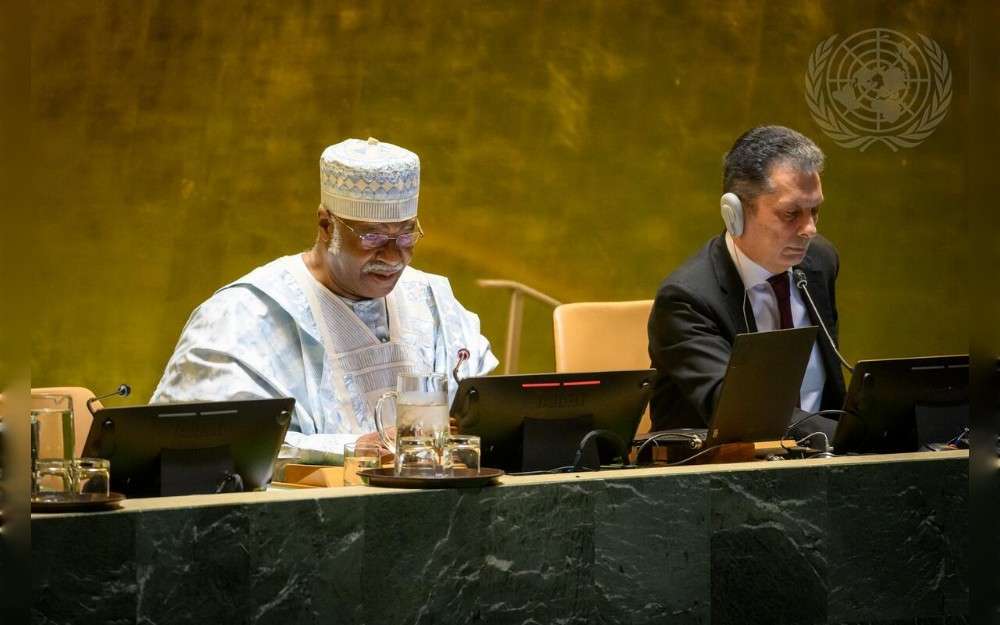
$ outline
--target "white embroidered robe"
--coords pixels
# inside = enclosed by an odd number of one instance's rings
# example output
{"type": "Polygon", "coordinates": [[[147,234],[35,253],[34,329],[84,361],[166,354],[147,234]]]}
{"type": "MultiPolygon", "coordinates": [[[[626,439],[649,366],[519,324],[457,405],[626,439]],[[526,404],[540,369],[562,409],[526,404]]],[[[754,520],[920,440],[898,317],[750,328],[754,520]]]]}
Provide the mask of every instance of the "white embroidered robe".
{"type": "Polygon", "coordinates": [[[312,278],[298,254],[277,259],[222,288],[192,312],[150,403],[246,399],[288,396],[296,398],[295,410],[286,442],[297,447],[338,452],[344,443],[374,429],[374,403],[382,393],[394,387],[397,373],[414,371],[443,373],[448,379],[450,400],[457,388],[451,375],[460,349],[467,348],[472,356],[459,369],[459,377],[487,375],[497,364],[487,339],[480,334],[478,316],[464,309],[454,295],[446,278],[407,267],[387,299],[390,340],[383,344],[350,308],[312,278]]]}

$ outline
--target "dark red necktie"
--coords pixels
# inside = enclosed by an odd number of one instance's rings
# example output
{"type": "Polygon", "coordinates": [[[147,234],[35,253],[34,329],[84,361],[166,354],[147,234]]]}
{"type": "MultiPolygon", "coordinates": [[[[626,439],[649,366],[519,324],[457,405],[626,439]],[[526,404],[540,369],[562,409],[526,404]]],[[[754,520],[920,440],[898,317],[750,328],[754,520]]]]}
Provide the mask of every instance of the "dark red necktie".
{"type": "Polygon", "coordinates": [[[792,320],[790,301],[790,285],[788,271],[771,276],[768,280],[776,295],[780,320],[780,329],[786,329],[794,327],[792,320]]]}

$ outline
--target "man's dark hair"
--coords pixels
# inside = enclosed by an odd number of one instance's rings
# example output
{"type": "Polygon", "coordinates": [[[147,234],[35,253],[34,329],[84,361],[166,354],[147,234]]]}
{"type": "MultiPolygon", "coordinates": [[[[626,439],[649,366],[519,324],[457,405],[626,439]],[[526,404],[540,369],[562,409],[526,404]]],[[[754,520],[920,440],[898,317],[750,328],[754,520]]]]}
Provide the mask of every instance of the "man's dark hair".
{"type": "Polygon", "coordinates": [[[825,157],[821,149],[811,140],[800,133],[782,126],[759,126],[748,131],[738,138],[724,159],[723,192],[733,192],[740,198],[746,209],[752,210],[754,198],[769,190],[769,175],[772,167],[779,164],[790,165],[802,172],[822,172],[825,157]]]}

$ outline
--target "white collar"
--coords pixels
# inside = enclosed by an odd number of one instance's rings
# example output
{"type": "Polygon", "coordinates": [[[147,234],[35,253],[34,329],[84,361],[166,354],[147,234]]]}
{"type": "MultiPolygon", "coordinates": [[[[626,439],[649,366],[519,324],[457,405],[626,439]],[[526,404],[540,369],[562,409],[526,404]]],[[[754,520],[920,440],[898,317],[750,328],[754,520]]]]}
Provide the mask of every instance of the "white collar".
{"type": "Polygon", "coordinates": [[[745,289],[749,290],[761,284],[767,283],[767,281],[773,274],[752,260],[744,253],[736,248],[736,244],[728,230],[725,235],[725,239],[728,251],[739,273],[745,289]]]}

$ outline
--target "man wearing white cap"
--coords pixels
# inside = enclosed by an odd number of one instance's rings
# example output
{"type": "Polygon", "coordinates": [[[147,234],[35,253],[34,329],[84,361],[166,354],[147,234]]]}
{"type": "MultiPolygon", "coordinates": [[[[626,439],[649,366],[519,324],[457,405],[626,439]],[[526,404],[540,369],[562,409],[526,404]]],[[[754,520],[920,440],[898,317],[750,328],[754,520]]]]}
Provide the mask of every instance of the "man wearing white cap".
{"type": "Polygon", "coordinates": [[[380,394],[394,387],[398,373],[431,372],[450,374],[458,366],[461,377],[484,375],[498,365],[487,339],[480,334],[478,317],[464,309],[455,297],[447,279],[408,267],[415,246],[423,234],[416,214],[419,191],[419,160],[416,154],[392,144],[351,139],[326,148],[320,160],[322,201],[318,210],[318,234],[312,250],[272,261],[219,290],[196,309],[187,323],[151,401],[155,403],[290,396],[296,398],[295,413],[285,441],[299,448],[336,451],[345,443],[375,430],[373,408],[380,394]],[[458,352],[467,349],[471,356],[459,365],[458,352]]]}

